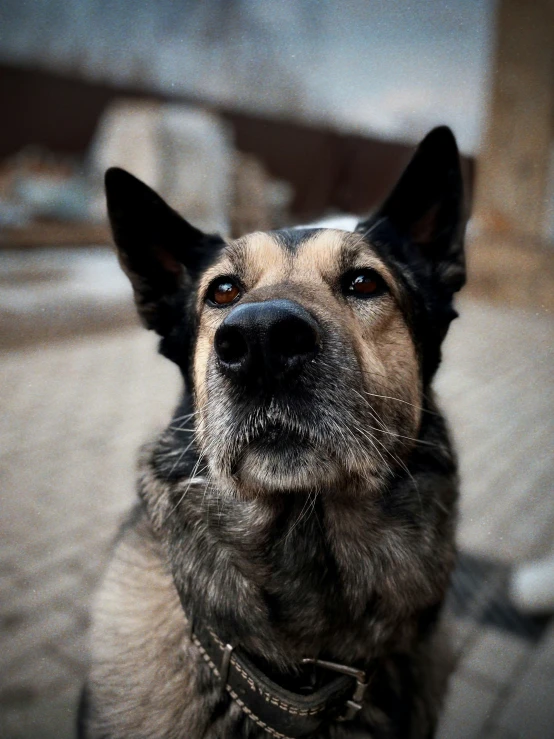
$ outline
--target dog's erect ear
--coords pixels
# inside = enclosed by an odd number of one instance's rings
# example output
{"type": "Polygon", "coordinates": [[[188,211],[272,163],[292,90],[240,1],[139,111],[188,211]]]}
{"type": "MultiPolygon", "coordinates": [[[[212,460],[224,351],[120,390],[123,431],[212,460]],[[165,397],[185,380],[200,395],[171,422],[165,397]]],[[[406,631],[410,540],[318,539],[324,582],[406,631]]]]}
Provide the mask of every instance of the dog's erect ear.
{"type": "Polygon", "coordinates": [[[205,234],[191,225],[170,207],[148,186],[124,170],[112,167],[106,173],[105,179],[108,213],[121,264],[132,284],[139,315],[146,326],[165,337],[171,330],[175,322],[177,310],[182,302],[182,288],[190,286],[205,266],[225,242],[218,236],[205,234]]]}
{"type": "Polygon", "coordinates": [[[409,240],[408,248],[415,248],[418,256],[428,265],[433,275],[447,292],[451,294],[460,289],[465,281],[465,265],[462,234],[463,186],[458,149],[454,136],[448,127],[443,126],[434,129],[424,138],[396,186],[377,214],[359,224],[356,230],[363,233],[367,232],[371,241],[371,230],[377,231],[383,222],[390,223],[404,241],[409,240]]]}

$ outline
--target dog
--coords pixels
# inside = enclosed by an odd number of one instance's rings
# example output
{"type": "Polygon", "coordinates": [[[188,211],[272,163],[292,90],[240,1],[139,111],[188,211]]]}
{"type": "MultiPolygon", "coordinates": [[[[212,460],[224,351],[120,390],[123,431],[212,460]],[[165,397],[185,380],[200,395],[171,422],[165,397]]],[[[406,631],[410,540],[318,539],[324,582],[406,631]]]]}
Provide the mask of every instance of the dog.
{"type": "Polygon", "coordinates": [[[441,608],[455,559],[454,540],[458,486],[455,454],[431,387],[449,324],[456,315],[452,297],[465,284],[463,192],[459,153],[451,130],[441,126],[428,133],[382,208],[351,230],[304,228],[254,233],[231,241],[201,232],[178,215],[150,188],[123,170],[109,169],[106,176],[108,210],[119,259],[132,284],[138,312],[145,326],[160,335],[160,353],[178,365],[184,381],[183,397],[166,431],[141,452],[137,505],[121,532],[94,607],[91,635],[91,666],[83,696],[79,734],[90,739],[231,739],[316,737],[320,739],[432,738],[447,682],[448,664],[441,629],[441,608]]]}

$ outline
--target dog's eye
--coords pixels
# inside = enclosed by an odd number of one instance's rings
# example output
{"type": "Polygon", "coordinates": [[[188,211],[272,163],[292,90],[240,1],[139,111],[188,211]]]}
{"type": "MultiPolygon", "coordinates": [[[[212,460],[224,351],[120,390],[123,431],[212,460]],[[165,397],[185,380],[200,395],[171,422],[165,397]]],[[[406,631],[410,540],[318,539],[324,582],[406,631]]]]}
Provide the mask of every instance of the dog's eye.
{"type": "Polygon", "coordinates": [[[241,290],[234,279],[230,277],[219,277],[212,281],[208,289],[206,296],[206,300],[211,304],[221,307],[229,305],[237,300],[241,294],[241,290]]]}
{"type": "Polygon", "coordinates": [[[360,298],[368,298],[375,297],[382,294],[387,291],[387,286],[384,280],[375,270],[369,269],[357,269],[349,272],[343,277],[342,284],[343,291],[346,295],[350,295],[360,298]]]}

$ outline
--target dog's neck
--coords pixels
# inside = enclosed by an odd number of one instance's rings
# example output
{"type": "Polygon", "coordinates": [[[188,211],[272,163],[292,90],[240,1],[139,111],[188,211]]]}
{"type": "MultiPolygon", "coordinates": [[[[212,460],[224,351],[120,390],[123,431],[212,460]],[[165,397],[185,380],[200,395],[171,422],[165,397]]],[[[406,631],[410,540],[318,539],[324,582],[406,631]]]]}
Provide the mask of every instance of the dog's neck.
{"type": "Polygon", "coordinates": [[[168,473],[168,435],[146,456],[142,465],[141,493],[156,531],[164,539],[176,586],[188,616],[207,622],[225,641],[241,644],[249,653],[285,669],[299,663],[303,657],[328,658],[351,664],[367,661],[390,651],[409,649],[429,614],[443,598],[453,557],[451,534],[455,488],[455,469],[444,425],[435,418],[433,424],[421,423],[420,444],[415,446],[406,464],[377,496],[353,496],[343,489],[334,494],[270,495],[246,502],[222,496],[201,481],[168,473]],[[432,492],[427,481],[430,459],[442,481],[443,496],[437,500],[436,478],[432,492]],[[414,497],[418,498],[418,515],[414,516],[414,497]],[[426,469],[425,478],[420,479],[418,468],[426,469]]]}

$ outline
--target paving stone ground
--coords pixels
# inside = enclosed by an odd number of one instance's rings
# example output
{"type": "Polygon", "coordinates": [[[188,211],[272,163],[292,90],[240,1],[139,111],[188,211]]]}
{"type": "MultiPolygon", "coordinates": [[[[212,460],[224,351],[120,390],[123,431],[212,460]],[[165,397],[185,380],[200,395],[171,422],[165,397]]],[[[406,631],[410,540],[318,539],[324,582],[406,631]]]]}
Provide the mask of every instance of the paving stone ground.
{"type": "MultiPolygon", "coordinates": [[[[119,521],[133,500],[134,468],[137,448],[164,424],[178,395],[178,371],[155,353],[155,338],[138,327],[125,330],[76,335],[56,342],[24,344],[3,353],[0,363],[0,737],[4,739],[69,739],[73,737],[77,697],[87,661],[85,641],[90,601],[119,521]]],[[[463,485],[459,539],[462,550],[512,564],[554,550],[554,458],[552,450],[554,327],[551,318],[464,300],[460,305],[462,316],[448,336],[445,361],[437,383],[458,444],[463,485]]],[[[454,624],[460,659],[439,733],[440,739],[547,739],[554,736],[554,628],[548,629],[537,644],[469,621],[454,624]]]]}

